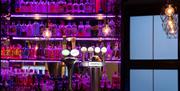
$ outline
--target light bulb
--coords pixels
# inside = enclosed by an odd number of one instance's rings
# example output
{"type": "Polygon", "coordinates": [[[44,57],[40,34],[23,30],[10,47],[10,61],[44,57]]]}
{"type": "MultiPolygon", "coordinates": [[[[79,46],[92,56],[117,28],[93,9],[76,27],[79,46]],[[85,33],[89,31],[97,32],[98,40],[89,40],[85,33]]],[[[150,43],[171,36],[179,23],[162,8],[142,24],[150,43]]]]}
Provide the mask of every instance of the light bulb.
{"type": "Polygon", "coordinates": [[[107,52],[107,48],[106,47],[102,47],[101,50],[102,53],[106,53],[107,52]]]}
{"type": "Polygon", "coordinates": [[[110,28],[108,24],[106,24],[104,28],[102,30],[105,35],[108,35],[109,34],[111,29],[110,28]]]}
{"type": "Polygon", "coordinates": [[[70,53],[70,51],[66,49],[63,49],[65,50],[61,50],[63,51],[61,52],[63,56],[68,56],[70,53]]]}
{"type": "Polygon", "coordinates": [[[82,47],[81,50],[81,51],[85,53],[87,50],[87,48],[86,47],[82,47]]]}
{"type": "Polygon", "coordinates": [[[89,53],[92,53],[94,51],[93,47],[89,47],[88,50],[89,53]]]}
{"type": "Polygon", "coordinates": [[[101,49],[99,47],[95,47],[95,53],[100,53],[101,49]]]}
{"type": "Polygon", "coordinates": [[[71,50],[70,54],[74,57],[78,56],[79,54],[79,50],[75,49],[71,50]]]}
{"type": "Polygon", "coordinates": [[[175,11],[173,7],[171,6],[173,5],[168,5],[168,6],[165,10],[165,14],[168,16],[172,16],[173,15],[175,11]]]}

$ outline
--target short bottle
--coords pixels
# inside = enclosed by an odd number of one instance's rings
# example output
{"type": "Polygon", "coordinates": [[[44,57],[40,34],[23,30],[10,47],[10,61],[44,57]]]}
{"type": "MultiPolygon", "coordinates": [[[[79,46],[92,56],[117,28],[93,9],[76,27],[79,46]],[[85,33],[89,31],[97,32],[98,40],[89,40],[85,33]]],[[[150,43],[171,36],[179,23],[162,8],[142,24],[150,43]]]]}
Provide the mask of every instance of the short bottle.
{"type": "Polygon", "coordinates": [[[68,22],[68,25],[66,25],[66,36],[71,36],[72,32],[72,27],[71,22],[68,22]]]}
{"type": "Polygon", "coordinates": [[[88,13],[92,13],[92,6],[89,1],[90,0],[86,0],[85,7],[85,12],[88,13]]]}
{"type": "Polygon", "coordinates": [[[75,22],[73,22],[72,29],[72,36],[77,36],[77,26],[75,22]]]}
{"type": "Polygon", "coordinates": [[[33,24],[32,26],[31,21],[29,21],[26,28],[26,32],[27,36],[33,36],[33,24]]]}
{"type": "Polygon", "coordinates": [[[16,34],[17,36],[21,36],[21,30],[22,32],[21,27],[20,21],[19,20],[16,26],[16,34]]]}
{"type": "Polygon", "coordinates": [[[11,26],[10,27],[10,35],[15,36],[16,34],[16,27],[15,22],[12,22],[11,26]]]}

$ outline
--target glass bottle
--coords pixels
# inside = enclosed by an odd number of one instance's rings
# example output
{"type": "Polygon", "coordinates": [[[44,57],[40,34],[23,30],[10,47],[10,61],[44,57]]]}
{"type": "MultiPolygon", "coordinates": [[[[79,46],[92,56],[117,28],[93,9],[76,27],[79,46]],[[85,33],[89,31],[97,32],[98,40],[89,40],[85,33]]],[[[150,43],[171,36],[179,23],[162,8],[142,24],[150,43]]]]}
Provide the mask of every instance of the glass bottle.
{"type": "Polygon", "coordinates": [[[65,31],[66,29],[64,21],[61,21],[61,24],[59,25],[59,29],[61,33],[61,37],[62,36],[66,35],[65,31]]]}
{"type": "Polygon", "coordinates": [[[65,8],[66,2],[62,0],[59,0],[58,3],[58,13],[64,13],[65,12],[65,8]]]}
{"type": "Polygon", "coordinates": [[[68,4],[66,6],[66,13],[72,13],[73,8],[72,5],[72,0],[68,0],[68,4]]]}
{"type": "Polygon", "coordinates": [[[72,36],[77,36],[77,27],[76,22],[73,22],[72,29],[72,36]]]}
{"type": "Polygon", "coordinates": [[[22,55],[23,59],[28,59],[29,52],[28,43],[25,43],[25,45],[23,49],[22,55]]]}
{"type": "Polygon", "coordinates": [[[20,21],[19,20],[16,26],[16,34],[17,36],[21,36],[21,30],[22,32],[21,27],[20,21]]]}
{"type": "Polygon", "coordinates": [[[109,35],[114,36],[116,35],[115,30],[115,23],[112,18],[109,22],[109,26],[111,30],[111,34],[109,35]]]}
{"type": "Polygon", "coordinates": [[[78,13],[79,11],[79,3],[78,5],[77,0],[74,0],[73,9],[73,13],[78,13]]]}
{"type": "Polygon", "coordinates": [[[16,27],[15,22],[12,22],[11,26],[10,27],[10,35],[15,36],[16,34],[16,27]]]}
{"type": "Polygon", "coordinates": [[[85,36],[89,36],[90,38],[91,34],[91,24],[90,26],[89,21],[86,21],[85,30],[85,36]]]}
{"type": "Polygon", "coordinates": [[[107,51],[106,56],[106,60],[112,60],[113,50],[111,48],[111,43],[109,41],[107,44],[107,51]]]}
{"type": "Polygon", "coordinates": [[[42,36],[45,29],[45,24],[44,26],[43,21],[41,21],[40,28],[40,36],[42,36]]]}
{"type": "Polygon", "coordinates": [[[85,13],[85,3],[84,5],[83,0],[80,0],[80,2],[79,9],[80,13],[85,13]]]}
{"type": "Polygon", "coordinates": [[[40,25],[36,20],[33,24],[34,35],[32,36],[39,36],[40,29],[40,25]]]}
{"type": "Polygon", "coordinates": [[[83,21],[80,21],[80,24],[78,26],[78,36],[84,36],[84,28],[83,21]]]}
{"type": "Polygon", "coordinates": [[[31,21],[29,21],[26,28],[26,32],[27,36],[33,36],[33,24],[32,26],[31,21]]]}
{"type": "Polygon", "coordinates": [[[66,25],[66,36],[71,36],[72,32],[72,27],[71,22],[68,22],[68,25],[66,25]]]}
{"type": "Polygon", "coordinates": [[[90,0],[86,0],[85,7],[85,12],[88,13],[92,13],[92,6],[89,1],[90,0]]]}
{"type": "Polygon", "coordinates": [[[22,32],[21,30],[22,36],[26,36],[26,27],[27,27],[24,21],[21,25],[21,28],[22,32]]]}

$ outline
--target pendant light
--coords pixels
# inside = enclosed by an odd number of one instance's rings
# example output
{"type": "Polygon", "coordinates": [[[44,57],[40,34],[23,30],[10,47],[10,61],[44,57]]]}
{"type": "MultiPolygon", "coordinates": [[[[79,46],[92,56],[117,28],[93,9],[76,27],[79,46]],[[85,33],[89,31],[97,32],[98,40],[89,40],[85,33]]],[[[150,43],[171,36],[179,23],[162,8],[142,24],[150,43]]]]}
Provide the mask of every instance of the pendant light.
{"type": "Polygon", "coordinates": [[[162,25],[163,29],[168,37],[169,38],[177,38],[178,32],[178,18],[177,11],[177,7],[174,5],[172,0],[167,0],[165,6],[163,8],[160,17],[161,15],[162,25]]]}

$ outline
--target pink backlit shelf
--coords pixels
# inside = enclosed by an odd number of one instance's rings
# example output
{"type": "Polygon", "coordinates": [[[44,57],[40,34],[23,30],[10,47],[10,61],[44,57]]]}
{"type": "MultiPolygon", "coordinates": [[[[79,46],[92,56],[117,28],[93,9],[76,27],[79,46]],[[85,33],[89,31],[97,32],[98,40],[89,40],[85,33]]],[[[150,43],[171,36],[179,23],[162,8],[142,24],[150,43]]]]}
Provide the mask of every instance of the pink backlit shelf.
{"type": "MultiPolygon", "coordinates": [[[[11,39],[16,40],[36,40],[34,41],[41,40],[52,40],[52,41],[56,40],[60,40],[60,41],[64,39],[62,38],[47,38],[49,39],[42,37],[14,37],[11,39]]],[[[85,40],[90,41],[117,41],[120,39],[116,38],[104,38],[101,37],[97,38],[76,38],[76,40],[81,41],[85,40]]],[[[70,36],[69,38],[71,38],[70,36]]],[[[68,40],[68,37],[67,38],[68,40]]]]}
{"type": "MultiPolygon", "coordinates": [[[[54,60],[12,60],[6,59],[8,60],[1,60],[1,62],[13,62],[11,63],[17,62],[21,62],[19,63],[24,62],[34,62],[45,63],[43,62],[51,63],[55,63],[59,62],[60,63],[62,61],[54,60]]],[[[104,62],[107,63],[111,63],[120,64],[122,62],[119,60],[108,60],[104,62]]],[[[80,62],[82,61],[77,61],[80,62]]],[[[88,61],[87,60],[87,62],[88,62],[88,61]]]]}
{"type": "MultiPolygon", "coordinates": [[[[35,19],[48,18],[46,17],[51,18],[68,18],[66,19],[70,18],[68,19],[75,18],[90,18],[103,19],[107,17],[108,18],[115,18],[116,16],[115,15],[111,15],[99,14],[11,14],[11,17],[16,18],[34,18],[35,19]]],[[[117,17],[122,17],[120,15],[117,17]]]]}

